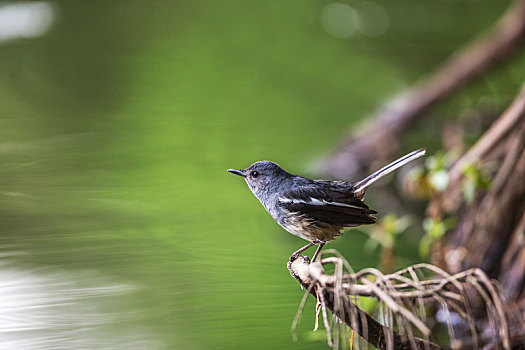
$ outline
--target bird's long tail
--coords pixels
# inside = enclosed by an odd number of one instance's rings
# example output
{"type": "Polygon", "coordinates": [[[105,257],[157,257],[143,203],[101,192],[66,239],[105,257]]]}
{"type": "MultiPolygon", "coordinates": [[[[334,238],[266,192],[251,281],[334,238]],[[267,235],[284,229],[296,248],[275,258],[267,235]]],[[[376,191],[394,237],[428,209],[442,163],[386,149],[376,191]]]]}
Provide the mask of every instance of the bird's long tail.
{"type": "Polygon", "coordinates": [[[353,189],[354,194],[359,198],[361,198],[368,187],[369,186],[384,176],[394,171],[400,167],[426,154],[426,149],[423,148],[412,152],[398,159],[375,172],[358,182],[354,184],[353,189]]]}

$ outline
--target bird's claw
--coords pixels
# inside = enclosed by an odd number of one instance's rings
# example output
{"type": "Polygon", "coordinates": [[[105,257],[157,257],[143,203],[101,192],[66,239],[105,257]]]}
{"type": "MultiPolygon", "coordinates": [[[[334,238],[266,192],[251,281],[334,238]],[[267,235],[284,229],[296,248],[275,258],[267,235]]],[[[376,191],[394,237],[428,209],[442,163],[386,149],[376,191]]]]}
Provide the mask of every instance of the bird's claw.
{"type": "MultiPolygon", "coordinates": [[[[298,258],[299,258],[300,255],[301,257],[300,253],[295,253],[291,255],[289,259],[289,263],[295,262],[294,261],[298,258]]],[[[307,261],[305,262],[310,263],[310,258],[307,256],[301,256],[307,261]]]]}

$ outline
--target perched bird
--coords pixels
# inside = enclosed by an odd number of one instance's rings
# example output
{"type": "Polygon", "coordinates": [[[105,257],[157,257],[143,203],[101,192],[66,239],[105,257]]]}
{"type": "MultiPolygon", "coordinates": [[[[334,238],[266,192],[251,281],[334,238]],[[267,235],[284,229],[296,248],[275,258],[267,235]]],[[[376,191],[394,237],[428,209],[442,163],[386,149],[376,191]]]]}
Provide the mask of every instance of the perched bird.
{"type": "Polygon", "coordinates": [[[243,177],[251,190],[275,221],[287,231],[306,240],[311,242],[294,253],[289,260],[294,260],[302,252],[315,244],[319,245],[312,259],[314,262],[325,243],[334,239],[339,236],[344,228],[376,223],[376,218],[371,215],[378,213],[363,203],[363,197],[368,187],[379,179],[411,161],[421,157],[426,153],[426,149],[419,149],[400,158],[368,176],[360,181],[354,182],[322,180],[313,180],[288,173],[275,163],[268,161],[259,161],[242,170],[228,169],[229,172],[243,177]]]}

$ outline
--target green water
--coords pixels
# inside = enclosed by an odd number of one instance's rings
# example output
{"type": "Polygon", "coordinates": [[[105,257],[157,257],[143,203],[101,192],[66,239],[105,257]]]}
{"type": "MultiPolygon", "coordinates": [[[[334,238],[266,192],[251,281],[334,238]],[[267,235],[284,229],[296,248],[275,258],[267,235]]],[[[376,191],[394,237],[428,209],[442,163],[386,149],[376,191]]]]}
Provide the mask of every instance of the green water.
{"type": "MultiPolygon", "coordinates": [[[[460,45],[490,23],[505,9],[506,2],[453,1],[380,2],[389,18],[388,30],[380,37],[357,35],[343,41],[329,36],[318,22],[326,1],[260,1],[100,2],[58,1],[56,22],[43,37],[0,42],[0,212],[2,227],[0,244],[3,297],[8,299],[0,315],[10,326],[3,331],[13,348],[164,349],[312,349],[327,348],[321,333],[313,333],[313,302],[308,305],[294,343],[289,330],[302,293],[285,268],[288,255],[306,242],[284,232],[263,210],[240,179],[225,172],[226,168],[241,168],[263,158],[277,161],[285,168],[305,175],[313,160],[330,150],[348,129],[386,99],[434,67],[460,45]]],[[[352,233],[330,245],[344,253],[356,268],[377,265],[377,255],[363,253],[364,234],[352,233]]],[[[491,93],[505,100],[521,82],[516,78],[491,85],[491,93]]],[[[470,104],[468,96],[456,103],[470,104]]],[[[507,73],[494,73],[503,81],[507,73]]],[[[415,242],[404,250],[414,250],[415,242]]],[[[382,209],[378,200],[372,206],[382,209]]]]}

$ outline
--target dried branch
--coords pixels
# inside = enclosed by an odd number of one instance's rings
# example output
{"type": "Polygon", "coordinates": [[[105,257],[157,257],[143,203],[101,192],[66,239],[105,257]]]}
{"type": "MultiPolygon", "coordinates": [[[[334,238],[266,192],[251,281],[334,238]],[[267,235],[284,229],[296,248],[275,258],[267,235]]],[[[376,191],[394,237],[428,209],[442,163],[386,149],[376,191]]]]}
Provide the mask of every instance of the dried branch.
{"type": "MultiPolygon", "coordinates": [[[[445,266],[448,271],[455,272],[476,266],[480,267],[492,277],[498,277],[502,282],[507,294],[513,297],[525,300],[525,276],[523,272],[525,268],[525,136],[525,84],[514,101],[501,116],[470,150],[453,165],[449,172],[449,184],[447,189],[433,198],[427,210],[430,216],[438,220],[450,214],[458,216],[457,223],[444,248],[433,260],[445,266]],[[485,190],[478,190],[473,201],[468,202],[464,195],[465,184],[468,179],[464,171],[467,166],[473,164],[492,181],[489,188],[485,190]]],[[[521,311],[525,313],[525,304],[521,311]]]]}
{"type": "MultiPolygon", "coordinates": [[[[468,152],[459,159],[449,171],[449,185],[446,191],[442,192],[432,203],[429,210],[432,215],[436,212],[455,212],[464,204],[462,186],[465,179],[463,171],[466,165],[477,163],[478,167],[488,169],[496,162],[502,163],[494,177],[492,192],[498,193],[506,187],[511,188],[508,183],[509,178],[515,171],[520,159],[525,153],[525,110],[525,83],[521,91],[512,103],[502,115],[468,152]]],[[[525,178],[520,175],[519,180],[525,178]]],[[[518,181],[517,188],[521,187],[518,181]]]]}
{"type": "Polygon", "coordinates": [[[329,345],[335,348],[337,337],[333,336],[326,309],[330,310],[333,316],[347,325],[361,336],[366,341],[379,349],[442,349],[439,345],[430,341],[431,330],[427,324],[429,308],[439,305],[446,316],[446,323],[449,330],[450,346],[456,347],[460,344],[468,344],[478,349],[482,343],[491,343],[506,349],[510,349],[515,339],[525,333],[525,328],[519,312],[508,302],[498,286],[479,269],[472,269],[453,275],[449,274],[435,266],[426,264],[418,264],[391,274],[385,275],[378,270],[369,268],[355,273],[344,267],[349,265],[343,258],[331,256],[318,262],[310,263],[307,257],[301,256],[287,264],[290,274],[311,294],[317,298],[327,332],[329,345]],[[470,303],[470,297],[475,292],[484,302],[486,316],[492,324],[493,333],[489,338],[480,336],[470,303]],[[385,315],[389,315],[387,323],[381,324],[352,302],[357,297],[372,297],[379,301],[385,315]],[[469,333],[468,339],[457,339],[455,325],[452,321],[452,315],[463,320],[463,324],[469,333]],[[326,267],[333,265],[333,273],[326,273],[326,267]]]}
{"type": "Polygon", "coordinates": [[[373,123],[360,132],[345,139],[334,153],[323,160],[318,168],[322,169],[324,174],[336,178],[357,178],[358,174],[368,169],[372,161],[378,161],[390,159],[399,146],[398,141],[404,131],[418,119],[425,117],[425,112],[438,102],[450,96],[491,67],[514,54],[523,47],[525,40],[525,0],[516,0],[489,32],[481,36],[461,50],[452,55],[444,65],[433,74],[417,83],[410,89],[389,102],[372,117],[373,123]]]}

